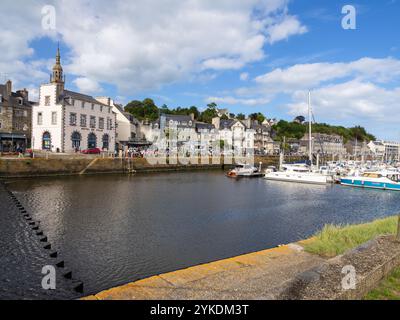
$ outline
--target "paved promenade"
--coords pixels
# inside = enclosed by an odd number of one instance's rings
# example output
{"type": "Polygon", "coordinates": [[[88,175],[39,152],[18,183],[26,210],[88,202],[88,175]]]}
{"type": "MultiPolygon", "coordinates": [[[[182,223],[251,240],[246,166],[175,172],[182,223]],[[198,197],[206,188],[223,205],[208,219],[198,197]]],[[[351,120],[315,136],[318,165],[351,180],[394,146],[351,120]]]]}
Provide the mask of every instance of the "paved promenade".
{"type": "Polygon", "coordinates": [[[300,245],[289,245],[277,248],[244,255],[160,275],[101,292],[85,298],[87,300],[170,300],[197,299],[210,300],[225,299],[229,300],[242,299],[276,299],[289,279],[293,279],[296,275],[320,264],[324,260],[319,257],[305,253],[300,245]]]}

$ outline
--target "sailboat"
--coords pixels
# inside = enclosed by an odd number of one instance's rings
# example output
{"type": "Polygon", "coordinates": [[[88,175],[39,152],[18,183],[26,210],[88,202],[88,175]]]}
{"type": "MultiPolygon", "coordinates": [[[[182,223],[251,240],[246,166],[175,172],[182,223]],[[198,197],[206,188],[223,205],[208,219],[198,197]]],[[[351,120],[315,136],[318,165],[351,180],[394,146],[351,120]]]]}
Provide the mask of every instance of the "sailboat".
{"type": "Polygon", "coordinates": [[[312,124],[311,101],[311,93],[309,90],[308,97],[308,106],[309,128],[309,154],[310,166],[303,164],[282,164],[280,170],[276,172],[266,171],[265,179],[269,180],[278,181],[291,182],[311,184],[316,184],[325,185],[329,183],[333,183],[334,181],[332,176],[324,174],[320,172],[313,172],[312,167],[313,156],[312,153],[312,124]]]}

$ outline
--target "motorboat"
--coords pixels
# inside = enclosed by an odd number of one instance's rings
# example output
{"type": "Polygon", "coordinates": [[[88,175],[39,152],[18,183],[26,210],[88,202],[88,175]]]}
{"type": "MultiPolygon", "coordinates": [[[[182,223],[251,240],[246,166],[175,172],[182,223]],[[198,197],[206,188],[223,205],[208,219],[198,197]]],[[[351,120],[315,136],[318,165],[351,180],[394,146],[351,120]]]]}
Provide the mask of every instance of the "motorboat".
{"type": "Polygon", "coordinates": [[[389,171],[384,170],[380,171],[370,172],[365,172],[360,174],[356,174],[353,176],[347,176],[340,179],[341,185],[348,186],[364,188],[371,188],[376,189],[389,190],[400,191],[400,172],[396,171],[389,171]]]}
{"type": "Polygon", "coordinates": [[[310,184],[319,184],[324,185],[329,183],[333,183],[333,179],[331,175],[327,175],[320,172],[313,172],[309,166],[305,164],[283,164],[280,171],[272,172],[267,170],[265,174],[265,179],[269,180],[289,182],[305,183],[310,184]]]}
{"type": "Polygon", "coordinates": [[[249,164],[237,164],[235,168],[231,170],[227,173],[227,176],[231,178],[250,177],[261,177],[264,175],[261,171],[261,163],[259,168],[249,164]]]}

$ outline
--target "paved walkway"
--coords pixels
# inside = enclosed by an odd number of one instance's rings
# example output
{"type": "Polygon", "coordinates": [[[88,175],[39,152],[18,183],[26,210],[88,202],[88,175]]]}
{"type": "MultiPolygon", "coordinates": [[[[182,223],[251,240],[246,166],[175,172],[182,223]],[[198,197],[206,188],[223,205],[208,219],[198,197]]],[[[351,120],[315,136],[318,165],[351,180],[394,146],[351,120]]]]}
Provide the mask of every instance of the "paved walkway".
{"type": "Polygon", "coordinates": [[[101,292],[83,299],[88,300],[190,300],[194,299],[209,300],[225,299],[229,300],[244,299],[276,299],[286,283],[297,275],[320,264],[324,260],[319,257],[305,253],[300,245],[290,245],[277,248],[244,255],[160,275],[101,292]]]}

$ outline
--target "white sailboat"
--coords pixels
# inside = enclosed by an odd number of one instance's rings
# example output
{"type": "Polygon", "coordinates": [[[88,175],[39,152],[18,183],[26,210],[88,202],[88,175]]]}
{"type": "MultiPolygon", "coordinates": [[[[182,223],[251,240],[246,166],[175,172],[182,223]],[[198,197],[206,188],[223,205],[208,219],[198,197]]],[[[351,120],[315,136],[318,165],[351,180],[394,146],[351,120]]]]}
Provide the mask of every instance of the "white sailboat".
{"type": "Polygon", "coordinates": [[[280,171],[275,172],[267,171],[266,170],[265,179],[269,180],[289,182],[305,183],[310,184],[320,184],[324,185],[329,183],[333,183],[333,177],[329,175],[324,174],[320,172],[313,172],[312,167],[313,156],[312,155],[312,125],[311,102],[311,92],[309,92],[308,97],[308,106],[309,128],[309,158],[311,166],[304,164],[293,164],[291,165],[287,164],[281,165],[280,171]]]}

